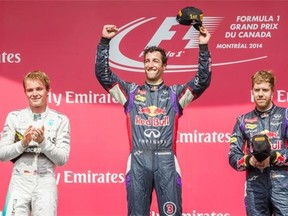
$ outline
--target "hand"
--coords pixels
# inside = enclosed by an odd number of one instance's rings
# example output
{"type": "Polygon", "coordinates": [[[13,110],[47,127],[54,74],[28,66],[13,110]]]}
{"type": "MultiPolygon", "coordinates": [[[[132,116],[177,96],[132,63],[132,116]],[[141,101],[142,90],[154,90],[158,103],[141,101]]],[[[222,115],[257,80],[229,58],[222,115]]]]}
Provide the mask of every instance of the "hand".
{"type": "Polygon", "coordinates": [[[211,36],[207,29],[206,28],[202,26],[201,28],[200,26],[199,37],[199,44],[208,44],[209,41],[211,36]]]}
{"type": "Polygon", "coordinates": [[[253,156],[252,156],[249,161],[250,165],[252,165],[252,166],[261,170],[265,169],[265,168],[270,166],[270,157],[268,157],[264,160],[260,162],[258,162],[256,158],[253,156]]]}
{"type": "Polygon", "coordinates": [[[30,133],[31,131],[31,136],[33,140],[39,144],[43,142],[44,138],[44,126],[40,127],[42,128],[36,128],[32,127],[30,133]]]}
{"type": "Polygon", "coordinates": [[[118,28],[114,25],[104,25],[102,32],[102,37],[109,39],[112,39],[118,32],[118,28]]]}
{"type": "Polygon", "coordinates": [[[24,148],[28,147],[28,146],[32,139],[32,133],[31,135],[32,126],[29,126],[24,133],[23,138],[22,142],[21,140],[22,145],[24,148]]]}

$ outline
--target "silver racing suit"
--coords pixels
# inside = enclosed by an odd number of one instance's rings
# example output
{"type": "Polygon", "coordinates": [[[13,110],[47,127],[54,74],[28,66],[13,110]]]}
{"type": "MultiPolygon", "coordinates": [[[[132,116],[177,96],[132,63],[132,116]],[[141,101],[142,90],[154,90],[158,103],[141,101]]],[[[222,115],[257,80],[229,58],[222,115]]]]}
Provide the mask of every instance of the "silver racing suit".
{"type": "Polygon", "coordinates": [[[52,216],[57,215],[57,188],[55,176],[55,171],[56,165],[62,166],[66,163],[69,157],[70,149],[70,125],[69,120],[66,116],[47,107],[45,112],[36,118],[32,111],[28,108],[11,112],[7,116],[3,131],[1,135],[0,146],[0,160],[5,161],[11,160],[14,164],[11,178],[6,200],[5,206],[3,210],[3,216],[22,215],[29,216],[32,208],[32,216],[52,216]],[[38,127],[44,126],[44,141],[40,144],[30,141],[28,148],[23,148],[21,141],[26,130],[31,125],[38,127]]]}

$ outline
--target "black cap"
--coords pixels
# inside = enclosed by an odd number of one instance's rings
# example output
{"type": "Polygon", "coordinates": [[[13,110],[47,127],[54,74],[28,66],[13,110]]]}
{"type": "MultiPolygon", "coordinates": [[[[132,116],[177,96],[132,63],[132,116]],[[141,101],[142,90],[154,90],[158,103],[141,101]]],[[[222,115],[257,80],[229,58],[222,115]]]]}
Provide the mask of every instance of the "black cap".
{"type": "Polygon", "coordinates": [[[252,147],[253,151],[252,155],[254,155],[254,156],[258,162],[262,162],[264,160],[268,157],[270,156],[271,150],[271,144],[270,144],[268,136],[265,134],[257,134],[252,137],[252,147]]]}
{"type": "Polygon", "coordinates": [[[200,31],[200,27],[202,27],[203,16],[203,12],[199,9],[194,7],[186,7],[182,9],[178,12],[178,13],[176,17],[177,22],[183,25],[193,25],[193,26],[196,30],[200,31]]]}

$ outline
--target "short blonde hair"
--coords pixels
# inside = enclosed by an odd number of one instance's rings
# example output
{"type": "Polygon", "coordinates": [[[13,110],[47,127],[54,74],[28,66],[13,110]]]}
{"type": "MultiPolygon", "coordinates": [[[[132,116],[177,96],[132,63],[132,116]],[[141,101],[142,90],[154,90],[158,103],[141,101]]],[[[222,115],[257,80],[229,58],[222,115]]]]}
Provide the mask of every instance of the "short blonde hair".
{"type": "Polygon", "coordinates": [[[258,83],[266,82],[270,83],[270,85],[273,92],[274,90],[276,79],[276,78],[272,71],[270,70],[259,70],[261,71],[257,71],[251,78],[252,82],[252,90],[253,88],[255,83],[260,84],[258,83]]]}
{"type": "Polygon", "coordinates": [[[28,79],[33,80],[38,80],[44,84],[45,86],[47,91],[51,90],[50,89],[50,80],[47,74],[44,72],[40,70],[35,70],[30,72],[25,76],[23,80],[23,86],[25,91],[26,89],[26,82],[28,79]]]}

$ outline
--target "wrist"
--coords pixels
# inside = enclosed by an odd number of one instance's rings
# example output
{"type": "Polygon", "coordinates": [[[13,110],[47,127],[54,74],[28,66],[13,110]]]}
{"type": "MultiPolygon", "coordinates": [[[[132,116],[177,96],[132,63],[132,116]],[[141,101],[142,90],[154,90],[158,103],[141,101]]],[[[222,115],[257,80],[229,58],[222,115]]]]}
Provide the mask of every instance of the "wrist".
{"type": "Polygon", "coordinates": [[[250,164],[250,160],[252,156],[253,155],[247,155],[245,159],[246,166],[247,168],[253,165],[250,164]]]}
{"type": "Polygon", "coordinates": [[[28,144],[25,144],[24,140],[21,140],[21,145],[23,148],[27,148],[28,146],[28,144]]]}
{"type": "Polygon", "coordinates": [[[107,38],[101,37],[100,44],[104,45],[108,45],[109,44],[111,39],[107,38]]]}
{"type": "Polygon", "coordinates": [[[208,44],[199,44],[199,47],[200,51],[204,52],[207,51],[208,51],[208,44]]]}
{"type": "Polygon", "coordinates": [[[43,136],[43,139],[41,141],[40,140],[38,144],[42,144],[44,142],[45,138],[43,136]]]}
{"type": "Polygon", "coordinates": [[[270,164],[273,165],[278,161],[279,158],[279,161],[282,161],[283,157],[282,156],[279,152],[275,151],[273,151],[272,153],[271,151],[270,158],[270,164]]]}

